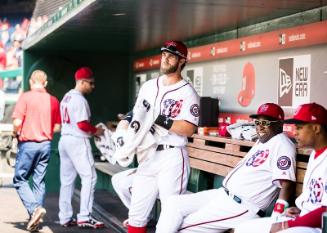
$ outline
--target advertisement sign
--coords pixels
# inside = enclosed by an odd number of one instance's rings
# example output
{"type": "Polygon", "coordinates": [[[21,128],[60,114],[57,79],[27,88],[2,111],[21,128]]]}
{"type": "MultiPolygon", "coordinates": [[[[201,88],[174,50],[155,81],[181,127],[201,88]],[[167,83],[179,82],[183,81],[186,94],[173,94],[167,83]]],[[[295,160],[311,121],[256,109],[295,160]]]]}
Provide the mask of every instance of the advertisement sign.
{"type": "Polygon", "coordinates": [[[286,58],[279,58],[279,69],[278,92],[278,105],[285,107],[290,107],[295,108],[301,104],[310,102],[310,90],[311,68],[311,55],[303,55],[286,58]]]}

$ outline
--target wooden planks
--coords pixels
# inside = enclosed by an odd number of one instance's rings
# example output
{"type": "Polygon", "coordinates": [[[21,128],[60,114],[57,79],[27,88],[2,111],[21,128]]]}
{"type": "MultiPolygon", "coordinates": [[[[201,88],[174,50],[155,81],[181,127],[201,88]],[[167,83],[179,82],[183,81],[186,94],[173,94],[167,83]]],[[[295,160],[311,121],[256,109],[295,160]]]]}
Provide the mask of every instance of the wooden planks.
{"type": "MultiPolygon", "coordinates": [[[[250,149],[253,146],[254,142],[231,139],[223,137],[202,136],[198,135],[193,135],[192,140],[188,143],[187,148],[189,154],[191,167],[197,169],[221,176],[226,176],[235,166],[246,154],[250,149]]],[[[301,157],[301,161],[297,161],[296,166],[296,195],[298,196],[302,191],[302,185],[307,165],[308,156],[312,150],[304,149],[298,149],[297,152],[301,157]]]]}

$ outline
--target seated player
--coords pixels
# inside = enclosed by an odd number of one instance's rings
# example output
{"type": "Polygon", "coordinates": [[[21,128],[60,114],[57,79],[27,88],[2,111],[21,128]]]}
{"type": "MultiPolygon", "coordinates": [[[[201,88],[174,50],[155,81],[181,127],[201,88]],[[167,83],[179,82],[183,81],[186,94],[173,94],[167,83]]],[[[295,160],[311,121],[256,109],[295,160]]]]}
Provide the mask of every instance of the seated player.
{"type": "Polygon", "coordinates": [[[256,114],[249,116],[255,119],[256,130],[258,134],[259,139],[247,154],[225,178],[223,181],[223,187],[191,194],[170,197],[163,207],[157,226],[156,233],[170,233],[181,232],[185,233],[194,232],[212,233],[223,232],[234,227],[242,221],[265,216],[265,211],[273,200],[279,195],[278,202],[286,203],[291,195],[295,179],[295,146],[287,136],[282,131],[284,117],[284,113],[280,106],[272,103],[267,103],[260,106],[256,114]]]}

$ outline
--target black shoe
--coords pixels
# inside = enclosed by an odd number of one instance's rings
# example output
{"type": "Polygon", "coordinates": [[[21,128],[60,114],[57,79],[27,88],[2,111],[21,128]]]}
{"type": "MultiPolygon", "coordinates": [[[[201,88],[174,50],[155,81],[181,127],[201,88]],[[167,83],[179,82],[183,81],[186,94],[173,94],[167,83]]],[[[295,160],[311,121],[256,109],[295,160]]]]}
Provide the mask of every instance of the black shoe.
{"type": "Polygon", "coordinates": [[[63,227],[67,227],[76,226],[77,224],[77,220],[75,218],[71,218],[70,220],[63,224],[60,225],[63,227]]]}

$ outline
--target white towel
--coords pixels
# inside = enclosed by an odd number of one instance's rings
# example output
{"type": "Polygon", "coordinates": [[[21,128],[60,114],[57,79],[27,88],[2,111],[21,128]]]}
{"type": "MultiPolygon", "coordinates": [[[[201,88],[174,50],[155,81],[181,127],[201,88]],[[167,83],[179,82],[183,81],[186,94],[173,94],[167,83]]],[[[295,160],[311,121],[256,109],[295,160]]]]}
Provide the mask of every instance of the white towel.
{"type": "Polygon", "coordinates": [[[116,160],[113,155],[114,155],[115,150],[115,146],[114,142],[111,137],[112,137],[113,132],[107,128],[105,124],[101,123],[99,123],[95,126],[97,127],[101,127],[105,130],[103,135],[99,137],[94,137],[94,141],[96,146],[104,157],[108,161],[112,164],[116,164],[116,160]]]}
{"type": "Polygon", "coordinates": [[[133,116],[132,120],[127,129],[122,129],[125,127],[119,127],[113,135],[112,138],[116,145],[116,150],[114,156],[117,161],[120,165],[125,167],[129,165],[133,162],[134,156],[137,153],[137,158],[139,163],[143,162],[155,153],[156,149],[161,137],[168,134],[168,130],[165,129],[159,126],[153,125],[155,118],[154,110],[152,105],[144,99],[143,101],[139,101],[135,106],[133,110],[133,116]]]}

